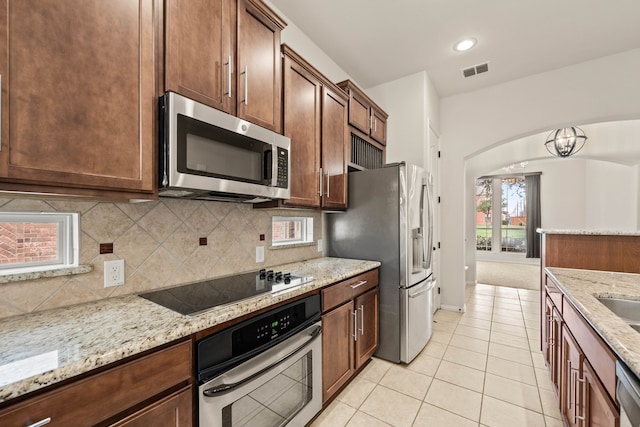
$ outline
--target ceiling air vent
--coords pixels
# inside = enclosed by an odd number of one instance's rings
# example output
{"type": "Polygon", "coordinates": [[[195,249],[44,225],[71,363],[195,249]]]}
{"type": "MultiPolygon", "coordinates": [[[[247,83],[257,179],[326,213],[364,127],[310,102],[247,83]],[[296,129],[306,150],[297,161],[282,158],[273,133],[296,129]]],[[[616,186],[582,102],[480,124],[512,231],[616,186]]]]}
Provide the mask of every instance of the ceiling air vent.
{"type": "Polygon", "coordinates": [[[488,63],[483,63],[485,64],[482,64],[467,68],[462,70],[463,76],[466,78],[479,74],[483,73],[488,72],[489,68],[488,67],[488,63]]]}

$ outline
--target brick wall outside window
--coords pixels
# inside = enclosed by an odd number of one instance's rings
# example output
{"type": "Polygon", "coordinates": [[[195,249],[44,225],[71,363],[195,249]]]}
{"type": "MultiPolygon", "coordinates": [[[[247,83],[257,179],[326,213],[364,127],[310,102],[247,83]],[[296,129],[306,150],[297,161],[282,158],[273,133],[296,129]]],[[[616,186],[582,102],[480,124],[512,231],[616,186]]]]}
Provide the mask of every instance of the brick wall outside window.
{"type": "Polygon", "coordinates": [[[5,222],[0,224],[0,264],[4,265],[11,264],[18,264],[56,260],[57,256],[58,229],[57,224],[51,223],[25,223],[5,222]]]}

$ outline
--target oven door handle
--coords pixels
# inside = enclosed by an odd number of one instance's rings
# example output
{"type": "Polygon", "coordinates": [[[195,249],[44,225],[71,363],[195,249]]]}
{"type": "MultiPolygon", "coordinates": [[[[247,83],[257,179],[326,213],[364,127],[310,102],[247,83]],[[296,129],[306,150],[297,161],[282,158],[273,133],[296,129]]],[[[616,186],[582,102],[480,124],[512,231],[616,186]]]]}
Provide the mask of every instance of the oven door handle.
{"type": "Polygon", "coordinates": [[[293,356],[311,343],[316,337],[320,335],[322,329],[321,326],[316,326],[310,333],[308,339],[301,345],[287,354],[287,355],[266,367],[243,379],[234,383],[228,384],[221,384],[210,388],[203,391],[203,394],[208,397],[212,397],[220,393],[230,390],[250,381],[275,367],[293,356]]]}

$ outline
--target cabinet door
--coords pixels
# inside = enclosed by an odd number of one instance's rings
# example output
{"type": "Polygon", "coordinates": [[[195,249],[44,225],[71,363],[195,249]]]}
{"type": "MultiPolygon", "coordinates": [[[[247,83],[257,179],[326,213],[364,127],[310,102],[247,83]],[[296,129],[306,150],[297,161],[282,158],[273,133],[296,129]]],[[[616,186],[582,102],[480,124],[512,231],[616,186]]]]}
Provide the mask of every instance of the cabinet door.
{"type": "Polygon", "coordinates": [[[373,354],[378,346],[378,291],[377,288],[355,298],[355,310],[357,314],[357,337],[355,353],[355,365],[356,369],[363,365],[373,354]]]}
{"type": "Polygon", "coordinates": [[[348,116],[348,123],[368,135],[370,131],[370,105],[366,98],[362,97],[357,93],[350,89],[349,94],[350,94],[348,116]]]}
{"type": "Polygon", "coordinates": [[[585,418],[582,425],[592,427],[617,427],[619,424],[619,413],[615,406],[611,401],[607,392],[595,374],[592,366],[585,360],[583,367],[583,378],[581,381],[583,385],[583,391],[582,396],[585,396],[580,402],[579,417],[585,418]]]}
{"type": "Polygon", "coordinates": [[[191,427],[192,423],[192,396],[191,387],[186,387],[181,390],[166,397],[146,407],[122,420],[111,425],[111,427],[145,427],[149,426],[160,427],[191,427]]]}
{"type": "Polygon", "coordinates": [[[355,313],[353,309],[353,302],[350,301],[322,316],[322,324],[323,328],[322,335],[323,354],[322,358],[323,394],[323,402],[326,402],[340,387],[346,383],[355,371],[353,360],[353,350],[355,313]]]}
{"type": "Polygon", "coordinates": [[[234,0],[166,0],[165,23],[166,52],[165,57],[166,81],[166,90],[175,92],[220,110],[235,114],[235,54],[232,48],[235,44],[236,9],[234,0]]]}
{"type": "Polygon", "coordinates": [[[384,144],[386,143],[386,118],[384,114],[375,108],[371,108],[370,136],[379,143],[384,144]]]}
{"type": "Polygon", "coordinates": [[[284,135],[291,139],[290,157],[292,161],[290,165],[291,181],[290,179],[291,194],[290,199],[283,203],[297,206],[320,207],[320,155],[321,119],[320,115],[321,107],[321,82],[289,56],[285,56],[283,61],[284,87],[284,112],[283,116],[284,126],[284,135]]]}
{"type": "Polygon", "coordinates": [[[568,426],[580,426],[579,411],[578,401],[581,399],[581,388],[578,380],[582,378],[583,354],[567,328],[563,324],[561,337],[562,347],[562,361],[560,387],[561,412],[563,415],[568,426]]]}
{"type": "Polygon", "coordinates": [[[158,1],[48,0],[1,0],[0,5],[0,73],[2,77],[2,145],[0,153],[0,187],[24,184],[37,184],[40,192],[45,185],[54,188],[81,188],[146,192],[153,192],[153,154],[155,145],[156,73],[154,53],[158,1]]]}
{"type": "Polygon", "coordinates": [[[277,132],[281,132],[281,78],[280,37],[281,27],[273,20],[259,9],[249,0],[238,0],[237,18],[238,22],[237,43],[237,116],[246,120],[277,132]]]}
{"type": "Polygon", "coordinates": [[[345,209],[347,205],[347,165],[348,131],[347,117],[348,107],[347,101],[323,85],[322,106],[322,165],[324,177],[322,207],[329,208],[338,208],[345,209]]]}
{"type": "Polygon", "coordinates": [[[542,350],[546,365],[547,365],[551,371],[552,358],[552,334],[553,310],[553,306],[549,298],[546,296],[544,303],[544,312],[542,321],[542,350]]]}
{"type": "Polygon", "coordinates": [[[551,328],[549,337],[551,346],[550,351],[550,373],[553,385],[556,391],[558,390],[560,384],[561,366],[561,338],[562,318],[555,306],[552,305],[551,318],[551,328]]]}

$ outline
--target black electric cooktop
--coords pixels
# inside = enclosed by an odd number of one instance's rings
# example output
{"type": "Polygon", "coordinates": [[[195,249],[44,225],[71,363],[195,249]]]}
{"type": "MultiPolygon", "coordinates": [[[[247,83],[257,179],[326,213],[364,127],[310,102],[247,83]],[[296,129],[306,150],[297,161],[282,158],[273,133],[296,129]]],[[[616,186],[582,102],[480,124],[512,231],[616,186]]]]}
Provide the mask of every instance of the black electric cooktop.
{"type": "Polygon", "coordinates": [[[260,271],[212,279],[141,294],[139,296],[184,315],[194,315],[218,306],[235,302],[269,292],[274,293],[283,292],[312,281],[314,277],[306,277],[294,276],[288,273],[260,270],[260,271]]]}

